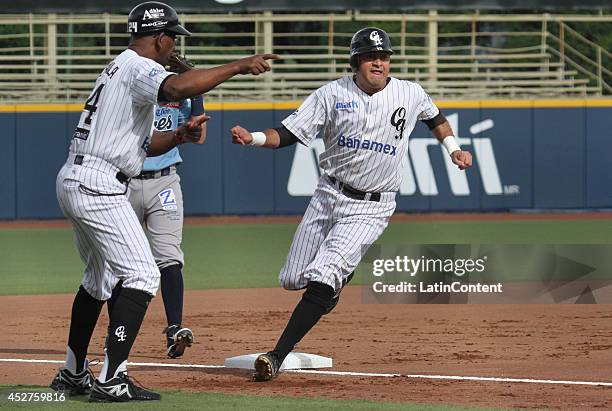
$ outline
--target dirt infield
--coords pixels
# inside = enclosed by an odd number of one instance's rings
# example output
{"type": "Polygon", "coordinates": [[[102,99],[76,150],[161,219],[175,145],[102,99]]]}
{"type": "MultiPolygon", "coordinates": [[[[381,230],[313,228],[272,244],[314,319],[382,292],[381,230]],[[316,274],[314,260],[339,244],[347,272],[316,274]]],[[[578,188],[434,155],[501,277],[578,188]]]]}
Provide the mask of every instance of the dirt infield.
{"type": "MultiPolygon", "coordinates": [[[[363,305],[359,286],[347,288],[336,311],[321,321],[299,346],[298,350],[331,356],[334,361],[334,370],[388,373],[492,377],[611,382],[612,346],[612,305],[363,305]]],[[[187,369],[173,370],[150,367],[132,367],[132,373],[145,385],[161,388],[211,392],[324,397],[331,398],[509,407],[573,409],[612,408],[612,387],[498,382],[439,381],[399,377],[390,378],[296,374],[285,373],[271,383],[253,383],[247,373],[224,369],[187,369]]],[[[300,294],[276,289],[215,290],[186,292],[186,317],[184,324],[193,328],[197,341],[184,358],[173,363],[222,365],[225,357],[268,350],[274,344],[300,294]]],[[[5,330],[0,336],[0,358],[48,359],[63,360],[72,295],[50,295],[46,296],[0,296],[0,309],[5,319],[5,330]]],[[[131,357],[134,362],[166,362],[161,331],[164,326],[163,308],[159,296],[152,304],[131,357]]],[[[49,384],[57,364],[0,363],[0,384],[49,384]]],[[[92,340],[90,358],[102,358],[103,332],[107,322],[105,313],[92,340]]]]}

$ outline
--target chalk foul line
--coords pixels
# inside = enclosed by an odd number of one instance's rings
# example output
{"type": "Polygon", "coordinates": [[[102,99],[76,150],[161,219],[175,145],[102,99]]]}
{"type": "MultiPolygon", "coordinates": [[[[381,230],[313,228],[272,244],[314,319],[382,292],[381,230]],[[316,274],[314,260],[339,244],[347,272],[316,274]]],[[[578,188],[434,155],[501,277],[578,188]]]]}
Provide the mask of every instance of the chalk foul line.
{"type": "MultiPolygon", "coordinates": [[[[601,386],[612,387],[612,382],[581,381],[536,379],[526,378],[487,377],[469,376],[431,375],[389,373],[354,372],[346,371],[315,370],[285,370],[284,372],[338,376],[366,377],[383,378],[399,378],[418,379],[441,380],[468,381],[498,382],[517,383],[546,384],[567,385],[594,386],[601,386]]],[[[128,362],[128,366],[153,367],[178,368],[199,369],[222,369],[226,366],[218,365],[189,364],[152,363],[134,362],[128,362]]],[[[62,364],[65,361],[57,360],[31,359],[0,358],[0,363],[39,363],[62,364]]]]}

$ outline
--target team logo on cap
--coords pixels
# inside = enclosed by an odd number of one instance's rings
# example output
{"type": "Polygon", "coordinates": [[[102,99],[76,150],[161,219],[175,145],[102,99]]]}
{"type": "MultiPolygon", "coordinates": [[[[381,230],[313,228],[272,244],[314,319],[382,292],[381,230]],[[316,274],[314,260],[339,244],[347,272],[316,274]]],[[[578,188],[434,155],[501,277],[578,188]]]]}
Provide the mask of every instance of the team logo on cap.
{"type": "Polygon", "coordinates": [[[165,16],[164,9],[160,8],[153,8],[145,11],[143,16],[143,20],[156,19],[161,18],[165,16]]]}
{"type": "Polygon", "coordinates": [[[374,45],[379,46],[383,44],[383,42],[377,30],[371,32],[369,37],[370,39],[370,40],[374,41],[374,45]]]}

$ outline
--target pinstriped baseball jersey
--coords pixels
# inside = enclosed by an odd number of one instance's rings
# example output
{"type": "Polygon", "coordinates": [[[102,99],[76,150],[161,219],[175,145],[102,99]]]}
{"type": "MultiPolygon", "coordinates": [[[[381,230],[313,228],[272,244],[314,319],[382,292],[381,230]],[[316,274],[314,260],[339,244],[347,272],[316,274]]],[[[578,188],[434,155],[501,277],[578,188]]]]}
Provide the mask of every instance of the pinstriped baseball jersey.
{"type": "Polygon", "coordinates": [[[419,84],[390,77],[386,88],[370,96],[358,87],[350,75],[329,83],[318,89],[305,100],[299,109],[283,120],[282,124],[307,146],[320,133],[325,143],[325,150],[320,157],[320,166],[329,175],[359,190],[370,192],[391,192],[399,190],[402,172],[407,162],[407,153],[409,137],[417,121],[431,119],[440,112],[429,96],[419,84]]]}
{"type": "Polygon", "coordinates": [[[154,112],[159,87],[165,78],[173,74],[166,71],[163,66],[150,59],[140,56],[132,50],[127,49],[115,58],[98,77],[92,93],[86,103],[75,132],[70,149],[71,153],[90,155],[106,161],[130,177],[140,174],[151,137],[154,112]]]}

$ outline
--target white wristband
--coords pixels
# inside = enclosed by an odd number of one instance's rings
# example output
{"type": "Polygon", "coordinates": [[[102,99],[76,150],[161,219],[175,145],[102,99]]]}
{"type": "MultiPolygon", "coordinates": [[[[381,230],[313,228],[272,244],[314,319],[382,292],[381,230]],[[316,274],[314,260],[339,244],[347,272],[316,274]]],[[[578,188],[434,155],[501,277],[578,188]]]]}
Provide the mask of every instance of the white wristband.
{"type": "Polygon", "coordinates": [[[253,132],[252,134],[251,132],[252,138],[252,142],[248,145],[255,146],[263,146],[266,142],[266,137],[265,133],[261,132],[253,132]]]}
{"type": "Polygon", "coordinates": [[[456,143],[454,136],[446,136],[442,141],[442,143],[446,149],[449,155],[450,155],[455,151],[461,150],[460,146],[456,143]]]}

